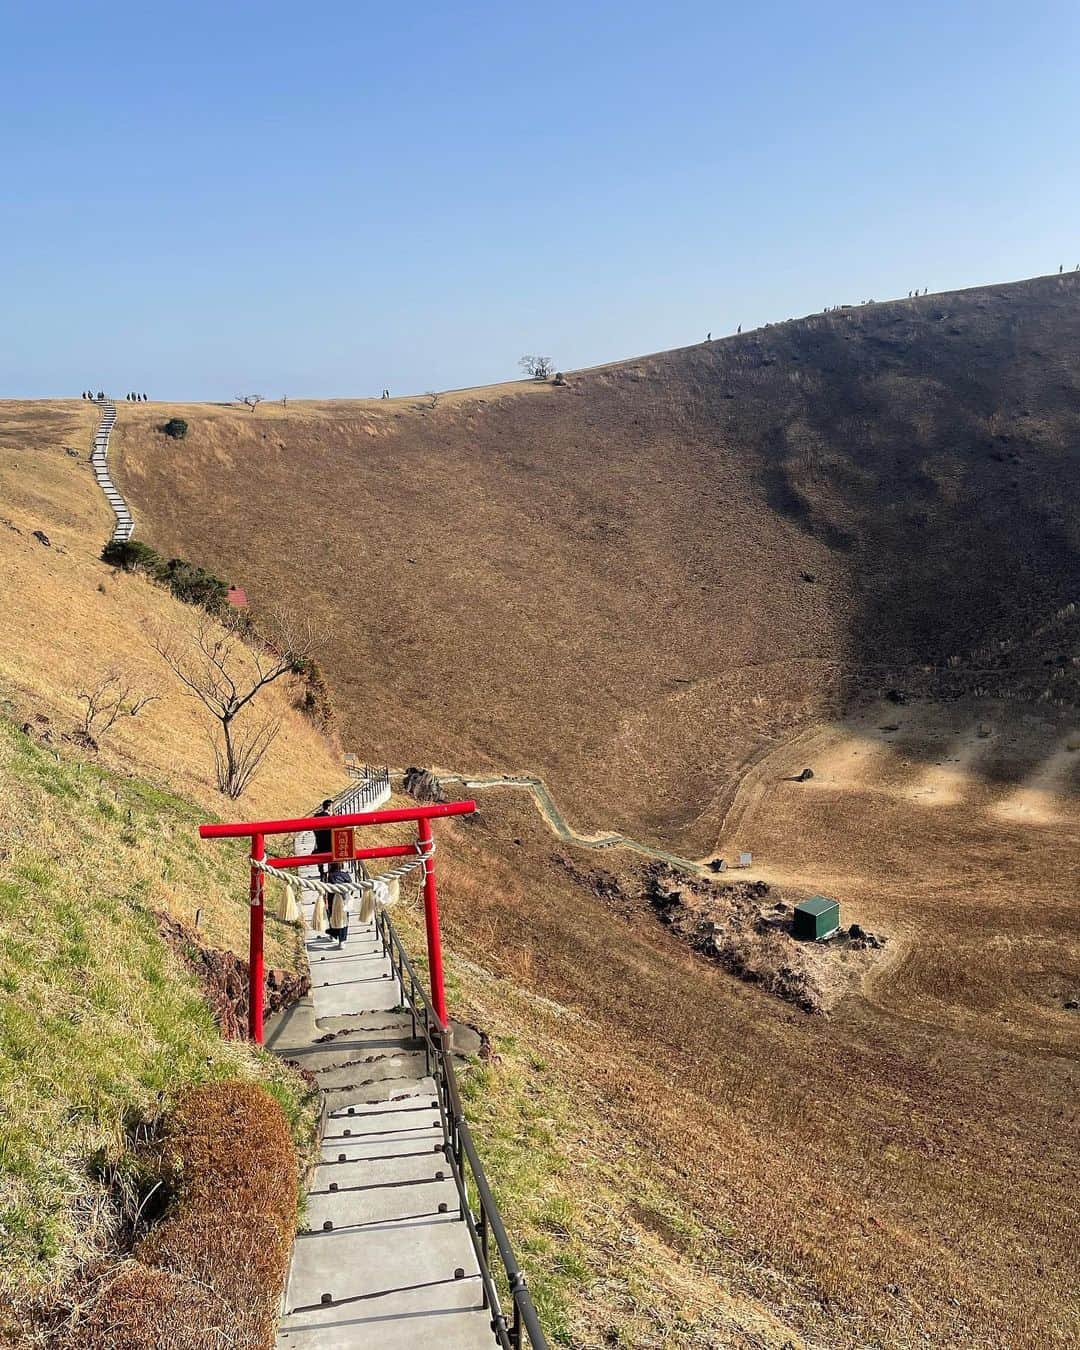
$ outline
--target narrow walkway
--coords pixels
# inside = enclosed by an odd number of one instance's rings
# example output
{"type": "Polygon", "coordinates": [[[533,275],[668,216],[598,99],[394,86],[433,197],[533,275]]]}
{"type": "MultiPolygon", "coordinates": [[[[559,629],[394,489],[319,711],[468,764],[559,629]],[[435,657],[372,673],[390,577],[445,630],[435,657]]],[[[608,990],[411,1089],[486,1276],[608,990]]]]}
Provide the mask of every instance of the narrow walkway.
{"type": "Polygon", "coordinates": [[[403,993],[373,925],[352,925],[345,949],[309,929],[306,943],[312,975],[312,993],[269,1026],[266,1047],[315,1074],[324,1093],[325,1109],[320,1161],[309,1184],[304,1230],[296,1237],[277,1343],[284,1350],[373,1348],[399,1350],[435,1345],[445,1350],[490,1350],[495,1343],[488,1312],[483,1311],[479,1271],[447,1160],[434,1080],[428,1075],[422,1041],[413,1037],[409,1014],[402,1011],[403,993]]]}
{"type": "Polygon", "coordinates": [[[110,434],[117,417],[115,402],[107,399],[96,400],[103,413],[96,432],[90,460],[96,480],[117,517],[111,542],[128,542],[134,531],[134,520],[129,508],[114,484],[109,473],[107,461],[110,434]]]}
{"type": "MultiPolygon", "coordinates": [[[[444,773],[436,769],[434,773],[441,783],[459,783],[466,792],[494,788],[506,788],[524,790],[530,793],[541,816],[559,839],[578,847],[596,850],[623,848],[700,876],[709,876],[711,871],[699,862],[615,833],[583,835],[572,828],[558,807],[543,778],[532,775],[483,775],[472,777],[454,773],[444,773]]],[[[402,771],[392,769],[391,776],[402,776],[402,771]]]]}

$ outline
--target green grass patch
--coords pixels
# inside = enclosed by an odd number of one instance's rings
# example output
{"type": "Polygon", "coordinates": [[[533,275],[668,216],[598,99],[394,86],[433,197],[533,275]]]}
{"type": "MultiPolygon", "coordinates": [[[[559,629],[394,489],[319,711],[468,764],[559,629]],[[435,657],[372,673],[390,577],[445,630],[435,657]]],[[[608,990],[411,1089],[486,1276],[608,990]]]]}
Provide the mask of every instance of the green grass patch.
{"type": "Polygon", "coordinates": [[[530,1291],[546,1334],[556,1344],[571,1343],[571,1312],[589,1271],[588,1253],[579,1235],[583,1228],[567,1174],[563,1142],[573,1131],[573,1102],[554,1079],[544,1077],[531,1061],[534,1057],[519,1052],[513,1037],[496,1040],[497,1063],[472,1065],[461,1079],[462,1097],[493,1194],[502,1214],[512,1217],[511,1239],[520,1262],[526,1270],[530,1291]]]}
{"type": "Polygon", "coordinates": [[[261,1051],[222,1041],[200,990],[159,938],[152,909],[168,909],[189,921],[200,908],[206,940],[237,947],[246,927],[245,876],[232,851],[198,846],[195,827],[206,814],[181,798],[78,758],[59,758],[0,717],[0,1137],[0,1301],[27,1292],[95,1251],[95,1210],[100,1198],[100,1159],[122,1159],[130,1120],[156,1116],[188,1086],[223,1078],[259,1079],[267,1084],[306,1150],[315,1113],[298,1079],[261,1051]]]}

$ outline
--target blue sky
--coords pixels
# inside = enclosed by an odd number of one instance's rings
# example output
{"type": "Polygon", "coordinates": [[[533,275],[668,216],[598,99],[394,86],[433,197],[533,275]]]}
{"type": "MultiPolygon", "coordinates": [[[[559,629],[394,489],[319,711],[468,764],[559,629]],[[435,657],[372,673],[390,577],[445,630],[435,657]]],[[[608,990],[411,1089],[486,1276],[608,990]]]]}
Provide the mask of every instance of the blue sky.
{"type": "Polygon", "coordinates": [[[566,369],[673,346],[844,302],[1012,279],[1080,263],[1080,8],[1074,3],[675,3],[429,4],[308,3],[0,3],[0,396],[64,396],[89,386],[175,398],[346,396],[410,392],[514,378],[522,352],[543,352],[566,369]]]}

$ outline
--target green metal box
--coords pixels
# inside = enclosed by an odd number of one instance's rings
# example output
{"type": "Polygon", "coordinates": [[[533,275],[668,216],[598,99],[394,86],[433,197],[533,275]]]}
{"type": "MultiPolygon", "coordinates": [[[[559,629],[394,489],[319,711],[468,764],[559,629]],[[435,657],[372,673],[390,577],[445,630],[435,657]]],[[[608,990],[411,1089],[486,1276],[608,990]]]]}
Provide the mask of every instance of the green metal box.
{"type": "Polygon", "coordinates": [[[821,896],[814,896],[796,905],[794,911],[793,934],[796,938],[806,940],[822,940],[832,935],[840,926],[839,905],[837,901],[821,896]]]}

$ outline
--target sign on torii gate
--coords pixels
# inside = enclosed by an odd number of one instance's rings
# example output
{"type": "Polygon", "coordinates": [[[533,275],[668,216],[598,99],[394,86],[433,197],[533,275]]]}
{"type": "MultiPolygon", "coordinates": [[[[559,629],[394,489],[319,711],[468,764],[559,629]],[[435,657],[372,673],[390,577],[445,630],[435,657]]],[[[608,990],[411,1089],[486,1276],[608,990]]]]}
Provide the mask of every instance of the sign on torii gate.
{"type": "Polygon", "coordinates": [[[265,977],[264,952],[264,872],[254,864],[262,862],[281,870],[334,861],[402,857],[419,854],[423,860],[425,917],[432,1004],[444,1028],[448,1021],[445,996],[431,820],[435,818],[471,814],[477,809],[474,800],[337,815],[326,815],[286,820],[199,825],[201,839],[250,838],[249,979],[248,1033],[252,1042],[263,1045],[263,1016],[265,977]],[[294,856],[266,857],[266,835],[331,830],[332,851],[294,856]],[[354,828],[408,821],[417,822],[417,843],[356,848],[354,828]]]}

